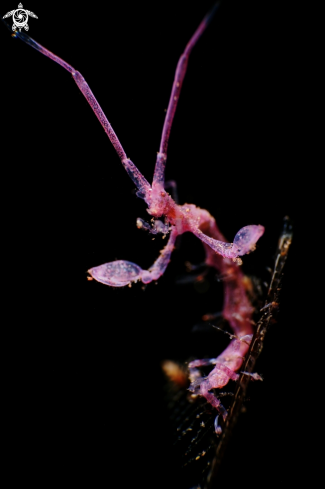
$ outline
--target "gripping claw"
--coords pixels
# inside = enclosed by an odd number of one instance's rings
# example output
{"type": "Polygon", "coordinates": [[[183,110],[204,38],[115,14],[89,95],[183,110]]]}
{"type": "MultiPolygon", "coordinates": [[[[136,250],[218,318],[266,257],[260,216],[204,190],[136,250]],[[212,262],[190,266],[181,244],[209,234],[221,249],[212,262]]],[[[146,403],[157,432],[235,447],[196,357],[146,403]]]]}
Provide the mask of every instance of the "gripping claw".
{"type": "Polygon", "coordinates": [[[239,257],[240,256],[244,255],[255,249],[255,245],[259,238],[263,235],[265,228],[260,225],[249,225],[240,229],[236,235],[234,239],[234,244],[237,248],[239,257]]]}
{"type": "Polygon", "coordinates": [[[144,271],[137,265],[131,262],[122,260],[119,260],[111,262],[89,269],[88,273],[97,281],[110,286],[118,287],[122,287],[127,285],[130,283],[138,280],[144,278],[143,275],[148,272],[144,271]]]}

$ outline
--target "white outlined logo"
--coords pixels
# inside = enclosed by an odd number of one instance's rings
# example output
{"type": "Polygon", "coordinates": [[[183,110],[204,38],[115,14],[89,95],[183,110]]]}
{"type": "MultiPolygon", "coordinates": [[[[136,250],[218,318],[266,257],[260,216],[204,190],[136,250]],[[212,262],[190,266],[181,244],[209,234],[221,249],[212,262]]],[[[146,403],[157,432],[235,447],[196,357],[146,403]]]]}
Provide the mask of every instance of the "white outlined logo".
{"type": "Polygon", "coordinates": [[[23,9],[23,5],[19,2],[18,9],[10,11],[3,16],[3,19],[12,16],[13,21],[12,30],[16,31],[18,28],[21,33],[21,29],[24,28],[27,32],[29,29],[28,22],[28,18],[29,16],[37,19],[39,18],[32,12],[28,10],[23,9]]]}

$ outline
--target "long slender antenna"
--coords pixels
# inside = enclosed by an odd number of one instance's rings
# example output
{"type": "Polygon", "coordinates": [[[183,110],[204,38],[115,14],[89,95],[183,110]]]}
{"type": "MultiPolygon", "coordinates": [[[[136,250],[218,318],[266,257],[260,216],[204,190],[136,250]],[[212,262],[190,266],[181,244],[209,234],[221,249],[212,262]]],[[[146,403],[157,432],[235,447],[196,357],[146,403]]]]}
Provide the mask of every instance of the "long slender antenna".
{"type": "MultiPolygon", "coordinates": [[[[122,163],[128,174],[139,190],[145,188],[149,188],[151,186],[131,160],[127,158],[126,154],[116,134],[83,76],[69,64],[59,57],[38,43],[24,32],[16,32],[11,36],[17,37],[31,47],[57,63],[65,69],[72,75],[74,80],[88,102],[114,147],[122,163]]],[[[8,26],[9,25],[4,22],[8,26]]]]}
{"type": "Polygon", "coordinates": [[[176,70],[173,84],[166,115],[163,128],[159,151],[156,162],[154,174],[153,182],[164,185],[164,175],[167,156],[167,151],[170,133],[180,94],[183,82],[187,69],[188,59],[193,48],[211,21],[221,2],[219,0],[204,18],[187,44],[183,53],[179,59],[176,70]]]}

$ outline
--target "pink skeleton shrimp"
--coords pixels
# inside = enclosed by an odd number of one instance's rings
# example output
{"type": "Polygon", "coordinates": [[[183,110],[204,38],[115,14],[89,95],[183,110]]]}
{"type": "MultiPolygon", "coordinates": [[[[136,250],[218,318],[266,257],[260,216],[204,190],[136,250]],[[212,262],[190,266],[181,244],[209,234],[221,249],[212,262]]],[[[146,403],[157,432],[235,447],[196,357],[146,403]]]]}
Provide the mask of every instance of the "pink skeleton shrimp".
{"type": "MultiPolygon", "coordinates": [[[[137,225],[154,234],[161,233],[165,234],[170,233],[168,241],[158,258],[148,270],[141,269],[138,265],[128,261],[118,260],[95,267],[89,270],[91,277],[101,283],[115,287],[121,287],[140,280],[145,284],[158,279],[164,272],[169,262],[177,236],[190,231],[202,241],[206,254],[205,264],[215,267],[224,277],[224,304],[222,314],[229,323],[235,335],[226,350],[218,357],[214,359],[193,361],[189,365],[191,384],[189,390],[202,396],[226,418],[227,413],[218,398],[209,390],[225,386],[230,379],[235,380],[240,376],[235,372],[240,369],[252,338],[252,307],[246,294],[247,279],[239,267],[242,261],[239,257],[253,251],[256,243],[265,231],[262,225],[251,225],[243,227],[235,236],[233,243],[228,243],[220,232],[214,219],[207,210],[201,209],[192,204],[178,205],[166,191],[164,177],[169,137],[190,53],[211,20],[218,4],[205,16],[187,45],[178,62],[162,133],[160,147],[156,161],[152,185],[151,186],[131,160],[127,156],[120,142],[83,76],[70,65],[22,32],[14,34],[19,38],[69,71],[97,117],[115,149],[125,169],[137,188],[137,196],[143,199],[148,207],[147,212],[152,216],[151,225],[141,219],[137,219],[137,225]],[[206,365],[216,365],[207,377],[200,377],[198,367],[206,365]],[[165,221],[158,220],[163,216],[165,221]]],[[[216,432],[220,433],[216,416],[216,432]]],[[[261,378],[256,374],[252,374],[253,378],[261,378]]]]}

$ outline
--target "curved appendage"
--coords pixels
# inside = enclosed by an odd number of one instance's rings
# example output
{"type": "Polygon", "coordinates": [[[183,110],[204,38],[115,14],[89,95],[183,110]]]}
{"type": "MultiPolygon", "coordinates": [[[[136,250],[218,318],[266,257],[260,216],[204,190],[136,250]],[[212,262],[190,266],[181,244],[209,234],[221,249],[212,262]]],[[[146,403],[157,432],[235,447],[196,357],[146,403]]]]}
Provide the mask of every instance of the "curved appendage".
{"type": "Polygon", "coordinates": [[[159,257],[149,269],[150,270],[144,270],[136,264],[123,260],[119,260],[111,262],[89,269],[88,272],[93,279],[106,285],[117,287],[122,287],[134,282],[141,281],[146,284],[158,279],[164,272],[170,260],[171,253],[172,253],[177,235],[177,232],[174,228],[171,233],[167,244],[161,252],[159,257]]]}
{"type": "MultiPolygon", "coordinates": [[[[189,363],[189,367],[191,383],[188,390],[196,395],[200,395],[206,399],[212,406],[218,410],[225,420],[227,416],[227,412],[220,400],[214,393],[210,392],[213,389],[219,389],[225,386],[230,380],[237,381],[240,375],[234,371],[239,369],[248,350],[253,335],[246,335],[242,338],[233,340],[219,357],[214,359],[209,359],[195,360],[189,363]],[[198,376],[198,367],[205,366],[212,364],[216,365],[206,378],[198,376]]],[[[255,373],[241,372],[251,377],[254,380],[263,380],[259,374],[255,373]]]]}
{"type": "Polygon", "coordinates": [[[161,252],[159,257],[149,269],[149,273],[150,272],[154,280],[157,280],[163,274],[167,267],[170,260],[171,254],[174,248],[175,243],[178,233],[176,228],[172,228],[168,241],[167,245],[165,247],[161,252]]]}
{"type": "MultiPolygon", "coordinates": [[[[213,407],[217,409],[220,414],[222,414],[224,421],[227,415],[227,412],[219,400],[214,393],[210,393],[209,391],[215,388],[221,388],[227,384],[230,379],[235,381],[238,379],[239,375],[234,372],[229,368],[223,364],[219,362],[217,362],[215,367],[210,373],[207,377],[200,377],[193,381],[192,382],[188,390],[194,394],[198,394],[204,397],[213,407]]],[[[201,361],[197,360],[190,363],[189,366],[190,370],[194,368],[199,365],[199,361],[203,363],[200,365],[205,365],[204,360],[201,361]]]]}
{"type": "Polygon", "coordinates": [[[92,268],[87,272],[97,281],[110,286],[118,287],[122,287],[136,281],[141,280],[145,283],[151,282],[152,280],[149,273],[137,265],[131,262],[122,260],[119,260],[111,262],[92,268]]]}
{"type": "Polygon", "coordinates": [[[222,432],[222,428],[219,426],[218,421],[219,415],[217,415],[215,419],[214,424],[215,433],[218,435],[220,435],[222,432]]]}
{"type": "Polygon", "coordinates": [[[265,228],[260,225],[249,225],[240,229],[235,236],[233,244],[238,251],[238,255],[241,256],[251,252],[255,250],[256,243],[260,237],[264,234],[265,228]]]}
{"type": "Polygon", "coordinates": [[[202,241],[207,244],[217,253],[226,258],[230,258],[235,259],[254,250],[257,240],[263,235],[265,228],[260,225],[249,225],[239,230],[234,239],[234,243],[227,243],[213,238],[206,235],[199,229],[193,231],[194,234],[202,241]]]}

